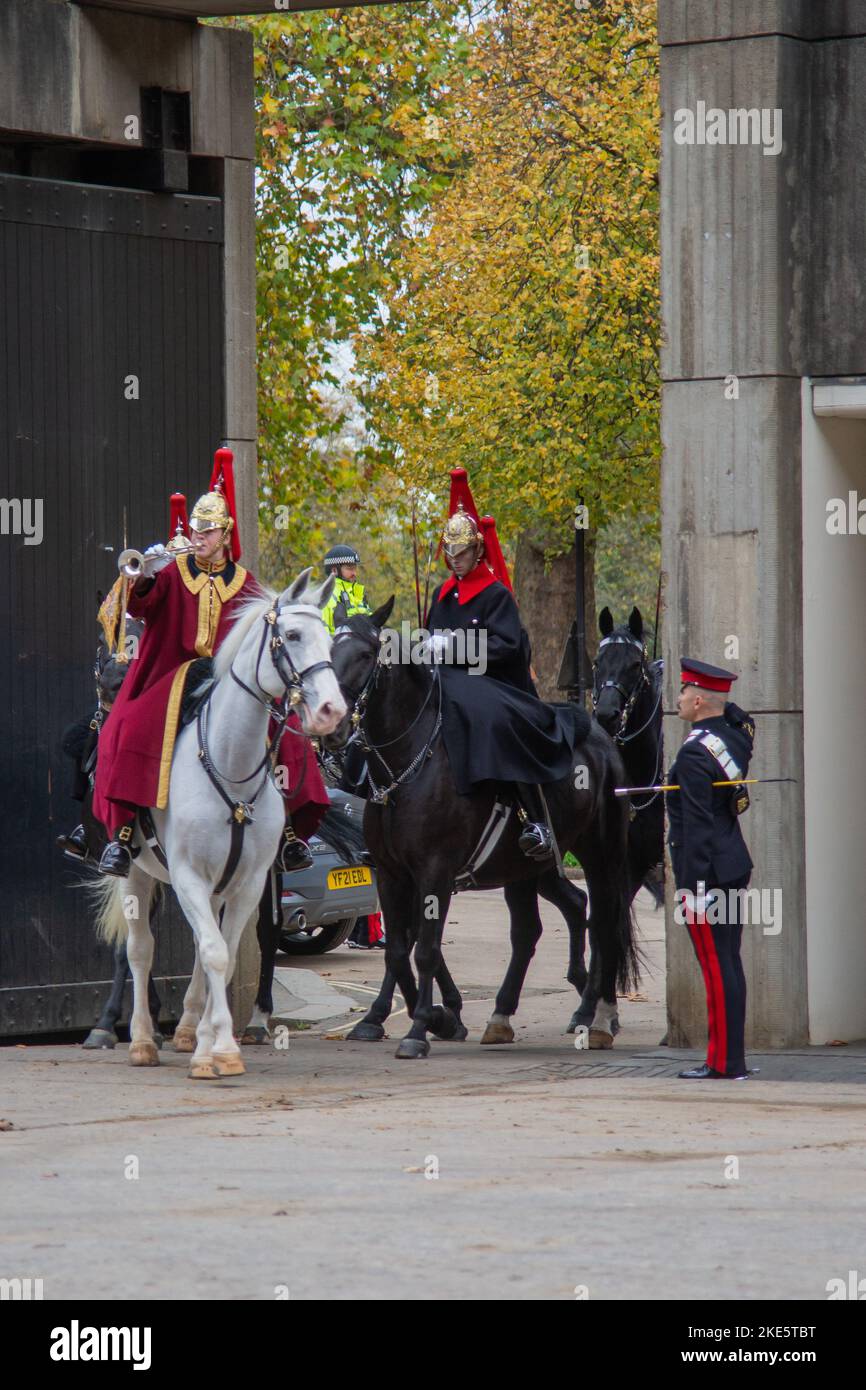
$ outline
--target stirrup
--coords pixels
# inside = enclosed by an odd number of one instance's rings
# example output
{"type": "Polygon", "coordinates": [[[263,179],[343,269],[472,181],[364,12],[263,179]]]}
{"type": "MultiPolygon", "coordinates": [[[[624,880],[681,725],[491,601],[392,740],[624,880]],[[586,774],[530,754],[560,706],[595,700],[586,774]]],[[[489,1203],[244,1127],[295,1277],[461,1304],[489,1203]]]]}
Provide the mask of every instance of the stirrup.
{"type": "Polygon", "coordinates": [[[98,873],[123,878],[127,878],[132,868],[133,858],[131,843],[134,826],[130,824],[121,827],[114,838],[103,851],[98,866],[98,873]]]}
{"type": "Polygon", "coordinates": [[[86,859],[88,855],[88,846],[86,832],[83,825],[79,825],[68,834],[57,836],[56,843],[66,857],[80,862],[86,859]]]}
{"type": "Polygon", "coordinates": [[[534,860],[541,860],[550,857],[553,851],[552,839],[550,831],[546,825],[538,822],[532,822],[527,820],[519,837],[518,844],[522,852],[534,860]]]}
{"type": "Polygon", "coordinates": [[[312,868],[314,861],[313,856],[307,844],[296,836],[291,827],[287,827],[285,831],[277,862],[282,872],[292,872],[312,868]]]}

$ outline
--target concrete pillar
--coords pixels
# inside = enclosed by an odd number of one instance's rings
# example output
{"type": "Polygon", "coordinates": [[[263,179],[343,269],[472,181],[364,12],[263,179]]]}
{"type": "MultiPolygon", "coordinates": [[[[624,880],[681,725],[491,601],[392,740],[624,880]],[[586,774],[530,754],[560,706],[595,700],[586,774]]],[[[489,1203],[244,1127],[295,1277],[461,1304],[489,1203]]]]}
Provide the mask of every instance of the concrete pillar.
{"type": "MultiPolygon", "coordinates": [[[[861,135],[866,121],[866,3],[862,0],[750,0],[659,0],[662,59],[663,564],[668,577],[666,708],[673,709],[681,653],[732,666],[742,673],[734,697],[758,716],[754,775],[794,777],[797,784],[759,789],[742,825],[755,861],[753,886],[782,892],[781,932],[760,923],[746,929],[744,959],[750,986],[749,1045],[790,1045],[866,1034],[858,854],[866,823],[866,804],[858,792],[841,792],[859,767],[850,697],[866,670],[866,645],[859,636],[865,570],[854,536],[833,549],[824,529],[826,492],[855,477],[866,424],[849,420],[818,427],[812,417],[810,378],[866,374],[866,244],[861,231],[866,187],[861,135]],[[843,834],[828,805],[836,796],[845,810],[843,834]],[[809,585],[804,626],[804,558],[809,585]],[[739,640],[738,656],[729,655],[731,636],[739,640]]],[[[694,955],[668,908],[670,1042],[700,1046],[706,1033],[703,991],[694,955]]],[[[685,730],[669,717],[665,733],[672,756],[685,730]]]]}

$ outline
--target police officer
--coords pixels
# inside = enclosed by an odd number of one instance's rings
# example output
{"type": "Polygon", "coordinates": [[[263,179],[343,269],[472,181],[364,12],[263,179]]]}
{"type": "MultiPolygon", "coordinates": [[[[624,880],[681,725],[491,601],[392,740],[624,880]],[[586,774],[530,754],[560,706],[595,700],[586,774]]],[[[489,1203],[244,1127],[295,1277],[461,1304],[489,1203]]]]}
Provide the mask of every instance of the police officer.
{"type": "Polygon", "coordinates": [[[326,554],[323,562],[326,575],[335,574],[336,580],[332,596],[322,612],[322,616],[332,636],[335,630],[335,611],[339,603],[345,605],[346,617],[358,614],[368,614],[372,611],[366,598],[364,585],[357,581],[357,569],[360,563],[358,552],[350,546],[341,544],[333,546],[326,554]]]}
{"type": "Polygon", "coordinates": [[[705,982],[709,1030],[707,1060],[701,1066],[679,1072],[682,1079],[744,1079],[748,1075],[744,1051],[746,984],[740,954],[742,928],[738,890],[746,888],[753,865],[741,833],[738,815],[749,803],[744,787],[712,785],[716,782],[738,783],[746,777],[753,749],[754,727],[751,717],[726,699],[736,675],[690,658],[682,658],[678,716],[692,727],[666,779],[680,790],[668,793],[669,843],[676,885],[680,920],[685,920],[705,982]]]}

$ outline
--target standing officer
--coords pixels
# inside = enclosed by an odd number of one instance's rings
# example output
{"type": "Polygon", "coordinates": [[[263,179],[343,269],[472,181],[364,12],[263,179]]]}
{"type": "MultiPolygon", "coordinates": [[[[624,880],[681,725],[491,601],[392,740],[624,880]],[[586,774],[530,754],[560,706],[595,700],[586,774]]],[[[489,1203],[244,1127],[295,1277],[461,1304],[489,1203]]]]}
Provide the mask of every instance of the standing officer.
{"type": "Polygon", "coordinates": [[[707,1059],[704,1065],[678,1073],[685,1079],[744,1079],[748,1075],[744,1051],[746,984],[740,954],[742,928],[738,890],[746,888],[753,866],[740,829],[738,816],[749,804],[744,787],[712,785],[720,780],[737,783],[746,777],[752,753],[755,728],[750,716],[725,699],[736,676],[717,667],[683,657],[678,715],[692,727],[666,779],[681,790],[668,793],[669,843],[678,897],[705,983],[709,1030],[707,1059]]]}

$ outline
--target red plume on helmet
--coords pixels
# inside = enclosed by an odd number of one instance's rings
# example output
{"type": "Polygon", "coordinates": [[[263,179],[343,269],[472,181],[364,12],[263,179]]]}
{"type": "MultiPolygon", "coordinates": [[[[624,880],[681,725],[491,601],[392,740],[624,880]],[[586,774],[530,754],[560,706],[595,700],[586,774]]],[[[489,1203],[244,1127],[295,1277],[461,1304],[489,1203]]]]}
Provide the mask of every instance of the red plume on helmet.
{"type": "Polygon", "coordinates": [[[449,518],[458,511],[458,507],[462,502],[463,510],[480,526],[479,512],[474,500],[469,483],[466,469],[459,467],[451,470],[451,480],[449,506],[449,518]]]}
{"type": "Polygon", "coordinates": [[[188,539],[189,531],[189,525],[187,513],[187,503],[185,495],[180,493],[173,493],[170,498],[170,519],[168,540],[170,542],[178,538],[188,539]]]}
{"type": "Polygon", "coordinates": [[[219,491],[223,496],[234,523],[230,533],[230,552],[232,561],[238,561],[241,554],[237,517],[233,469],[233,452],[226,446],[216,449],[209,491],[219,491]]]}
{"type": "Polygon", "coordinates": [[[484,555],[497,580],[501,582],[513,593],[513,588],[497,534],[495,521],[493,517],[488,515],[480,518],[480,524],[484,539],[484,555]]]}

